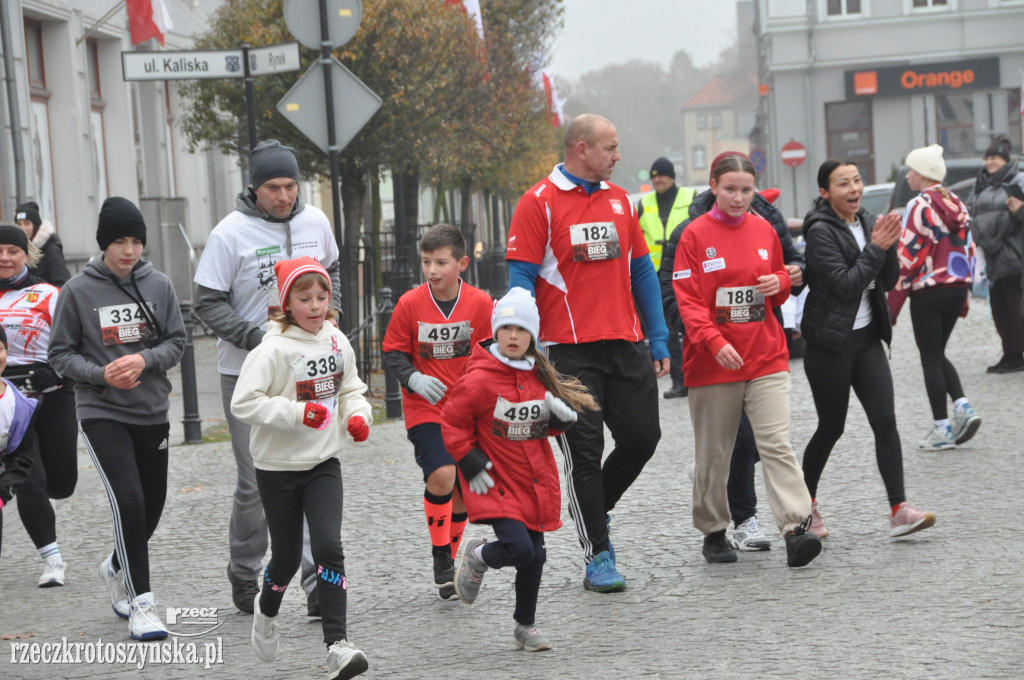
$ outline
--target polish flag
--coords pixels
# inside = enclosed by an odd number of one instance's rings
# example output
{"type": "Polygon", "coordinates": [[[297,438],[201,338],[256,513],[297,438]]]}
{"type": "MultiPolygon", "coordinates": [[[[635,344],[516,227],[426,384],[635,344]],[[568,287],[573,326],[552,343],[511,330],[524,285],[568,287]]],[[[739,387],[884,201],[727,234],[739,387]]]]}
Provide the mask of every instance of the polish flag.
{"type": "Polygon", "coordinates": [[[482,14],[479,0],[446,0],[446,5],[450,6],[461,5],[469,18],[474,22],[476,29],[481,41],[484,41],[484,30],[482,20],[482,14]]]}
{"type": "Polygon", "coordinates": [[[132,46],[156,37],[161,45],[165,44],[164,34],[173,27],[163,0],[126,0],[132,46]]]}
{"type": "Polygon", "coordinates": [[[553,77],[545,66],[538,60],[527,66],[533,85],[544,92],[545,100],[550,116],[552,126],[559,127],[564,124],[563,99],[559,97],[553,77]]]}

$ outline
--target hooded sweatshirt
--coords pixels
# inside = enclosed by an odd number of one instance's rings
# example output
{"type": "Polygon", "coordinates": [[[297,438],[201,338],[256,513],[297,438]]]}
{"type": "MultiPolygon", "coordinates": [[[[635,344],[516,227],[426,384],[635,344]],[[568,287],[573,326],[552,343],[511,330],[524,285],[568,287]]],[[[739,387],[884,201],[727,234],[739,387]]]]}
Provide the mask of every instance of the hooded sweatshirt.
{"type": "Polygon", "coordinates": [[[126,279],[120,280],[120,288],[100,253],[90,261],[84,270],[67,282],[60,292],[49,344],[49,363],[61,374],[75,380],[77,419],[104,418],[130,424],[147,425],[167,422],[171,384],[166,375],[167,370],[179,363],[184,350],[185,331],[176,296],[170,279],[147,262],[140,260],[126,279]],[[137,353],[147,362],[137,387],[125,390],[112,387],[104,381],[104,367],[115,359],[137,353]],[[139,299],[139,294],[155,317],[156,328],[146,319],[147,313],[133,298],[139,299]]]}
{"type": "Polygon", "coordinates": [[[312,334],[299,327],[271,321],[262,342],[245,358],[231,402],[231,410],[235,417],[251,425],[250,448],[256,469],[275,471],[295,471],[308,470],[339,454],[346,441],[347,421],[354,415],[362,416],[368,424],[372,424],[372,408],[363,395],[367,388],[358,376],[354,351],[344,334],[330,323],[323,323],[318,333],[312,334]],[[307,402],[317,402],[328,409],[331,418],[323,430],[316,430],[303,424],[307,402]]]}
{"type": "Polygon", "coordinates": [[[259,344],[271,312],[280,307],[273,267],[278,260],[308,256],[315,259],[329,271],[332,283],[331,306],[340,310],[339,251],[328,219],[322,211],[297,199],[291,215],[283,219],[275,218],[258,208],[252,188],[237,195],[236,209],[222,220],[210,234],[194,278],[198,285],[195,308],[197,314],[218,336],[218,371],[225,375],[238,375],[247,352],[259,344]]]}

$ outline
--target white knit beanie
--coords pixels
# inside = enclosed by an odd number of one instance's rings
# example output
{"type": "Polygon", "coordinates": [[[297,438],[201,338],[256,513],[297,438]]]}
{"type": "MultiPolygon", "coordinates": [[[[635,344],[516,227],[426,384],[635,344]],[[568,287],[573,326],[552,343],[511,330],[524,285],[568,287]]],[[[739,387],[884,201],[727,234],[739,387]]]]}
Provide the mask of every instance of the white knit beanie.
{"type": "Polygon", "coordinates": [[[946,175],[946,168],[943,157],[943,147],[937,144],[933,144],[929,146],[915,149],[910,152],[906,159],[907,166],[915,171],[924,178],[942,182],[946,175]]]}
{"type": "Polygon", "coordinates": [[[519,287],[514,287],[502,298],[496,302],[491,316],[492,335],[496,337],[497,330],[503,326],[515,325],[525,329],[532,335],[536,342],[539,338],[539,313],[535,302],[531,294],[526,289],[519,287]]]}

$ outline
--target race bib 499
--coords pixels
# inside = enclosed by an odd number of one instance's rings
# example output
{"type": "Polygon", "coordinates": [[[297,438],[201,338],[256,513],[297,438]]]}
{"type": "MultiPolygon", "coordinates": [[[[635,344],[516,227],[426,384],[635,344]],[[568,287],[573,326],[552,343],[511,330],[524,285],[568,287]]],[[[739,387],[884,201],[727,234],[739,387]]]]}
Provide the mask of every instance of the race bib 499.
{"type": "Polygon", "coordinates": [[[495,435],[504,439],[518,441],[546,438],[549,420],[549,408],[544,400],[531,400],[517,403],[511,402],[499,396],[494,407],[491,432],[495,435]]]}

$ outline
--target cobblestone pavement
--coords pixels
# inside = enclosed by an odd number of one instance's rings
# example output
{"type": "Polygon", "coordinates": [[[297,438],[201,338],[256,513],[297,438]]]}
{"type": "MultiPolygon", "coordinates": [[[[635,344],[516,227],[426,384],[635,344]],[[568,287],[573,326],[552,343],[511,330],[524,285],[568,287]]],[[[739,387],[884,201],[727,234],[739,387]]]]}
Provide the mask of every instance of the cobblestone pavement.
{"type": "MultiPolygon", "coordinates": [[[[491,570],[475,606],[439,601],[431,584],[430,552],[421,509],[422,484],[400,421],[373,425],[370,442],[343,453],[350,639],[367,654],[371,666],[365,677],[390,678],[751,678],[1018,678],[1024,676],[1022,550],[1013,533],[1024,508],[1021,495],[1023,374],[987,375],[984,368],[1000,357],[998,340],[982,299],[953,334],[950,354],[984,423],[974,440],[953,452],[921,453],[915,447],[931,423],[908,313],[897,327],[892,356],[909,500],[938,514],[937,526],[900,542],[889,540],[885,494],[874,462],[872,437],[859,404],[852,405],[845,435],[834,452],[818,493],[831,534],[820,557],[806,569],[787,569],[783,542],[774,531],[771,552],[741,555],[737,565],[708,565],[700,555],[701,538],[690,521],[690,484],[684,470],[693,457],[693,441],[686,400],[661,401],[662,442],[647,469],[612,514],[618,563],[630,586],[623,594],[599,595],[583,591],[580,550],[567,512],[563,529],[548,536],[548,556],[538,610],[538,624],[553,641],[554,650],[540,655],[516,651],[512,641],[513,572],[491,570]]],[[[326,675],[319,623],[307,620],[300,588],[293,582],[281,611],[281,655],[275,663],[258,663],[249,646],[250,617],[235,612],[224,573],[234,468],[228,442],[172,447],[168,505],[150,545],[153,587],[161,607],[216,607],[217,630],[177,641],[219,647],[222,662],[211,666],[149,663],[144,677],[302,678],[326,675]]],[[[34,586],[42,566],[12,507],[7,510],[4,552],[0,565],[0,678],[106,678],[135,676],[134,663],[20,664],[21,643],[126,643],[126,623],[114,617],[94,569],[112,545],[109,506],[87,456],[81,453],[77,494],[57,506],[59,540],[68,567],[66,587],[43,590],[34,586]]],[[[196,351],[204,428],[222,420],[212,341],[199,338],[196,351]]],[[[793,366],[793,442],[800,453],[816,423],[800,359],[793,366]]],[[[180,395],[174,395],[173,432],[181,442],[180,395]]],[[[774,525],[762,491],[761,525],[774,525]]],[[[184,633],[206,630],[181,623],[171,628],[184,633]]],[[[468,537],[490,534],[484,527],[470,527],[468,537]]]]}

